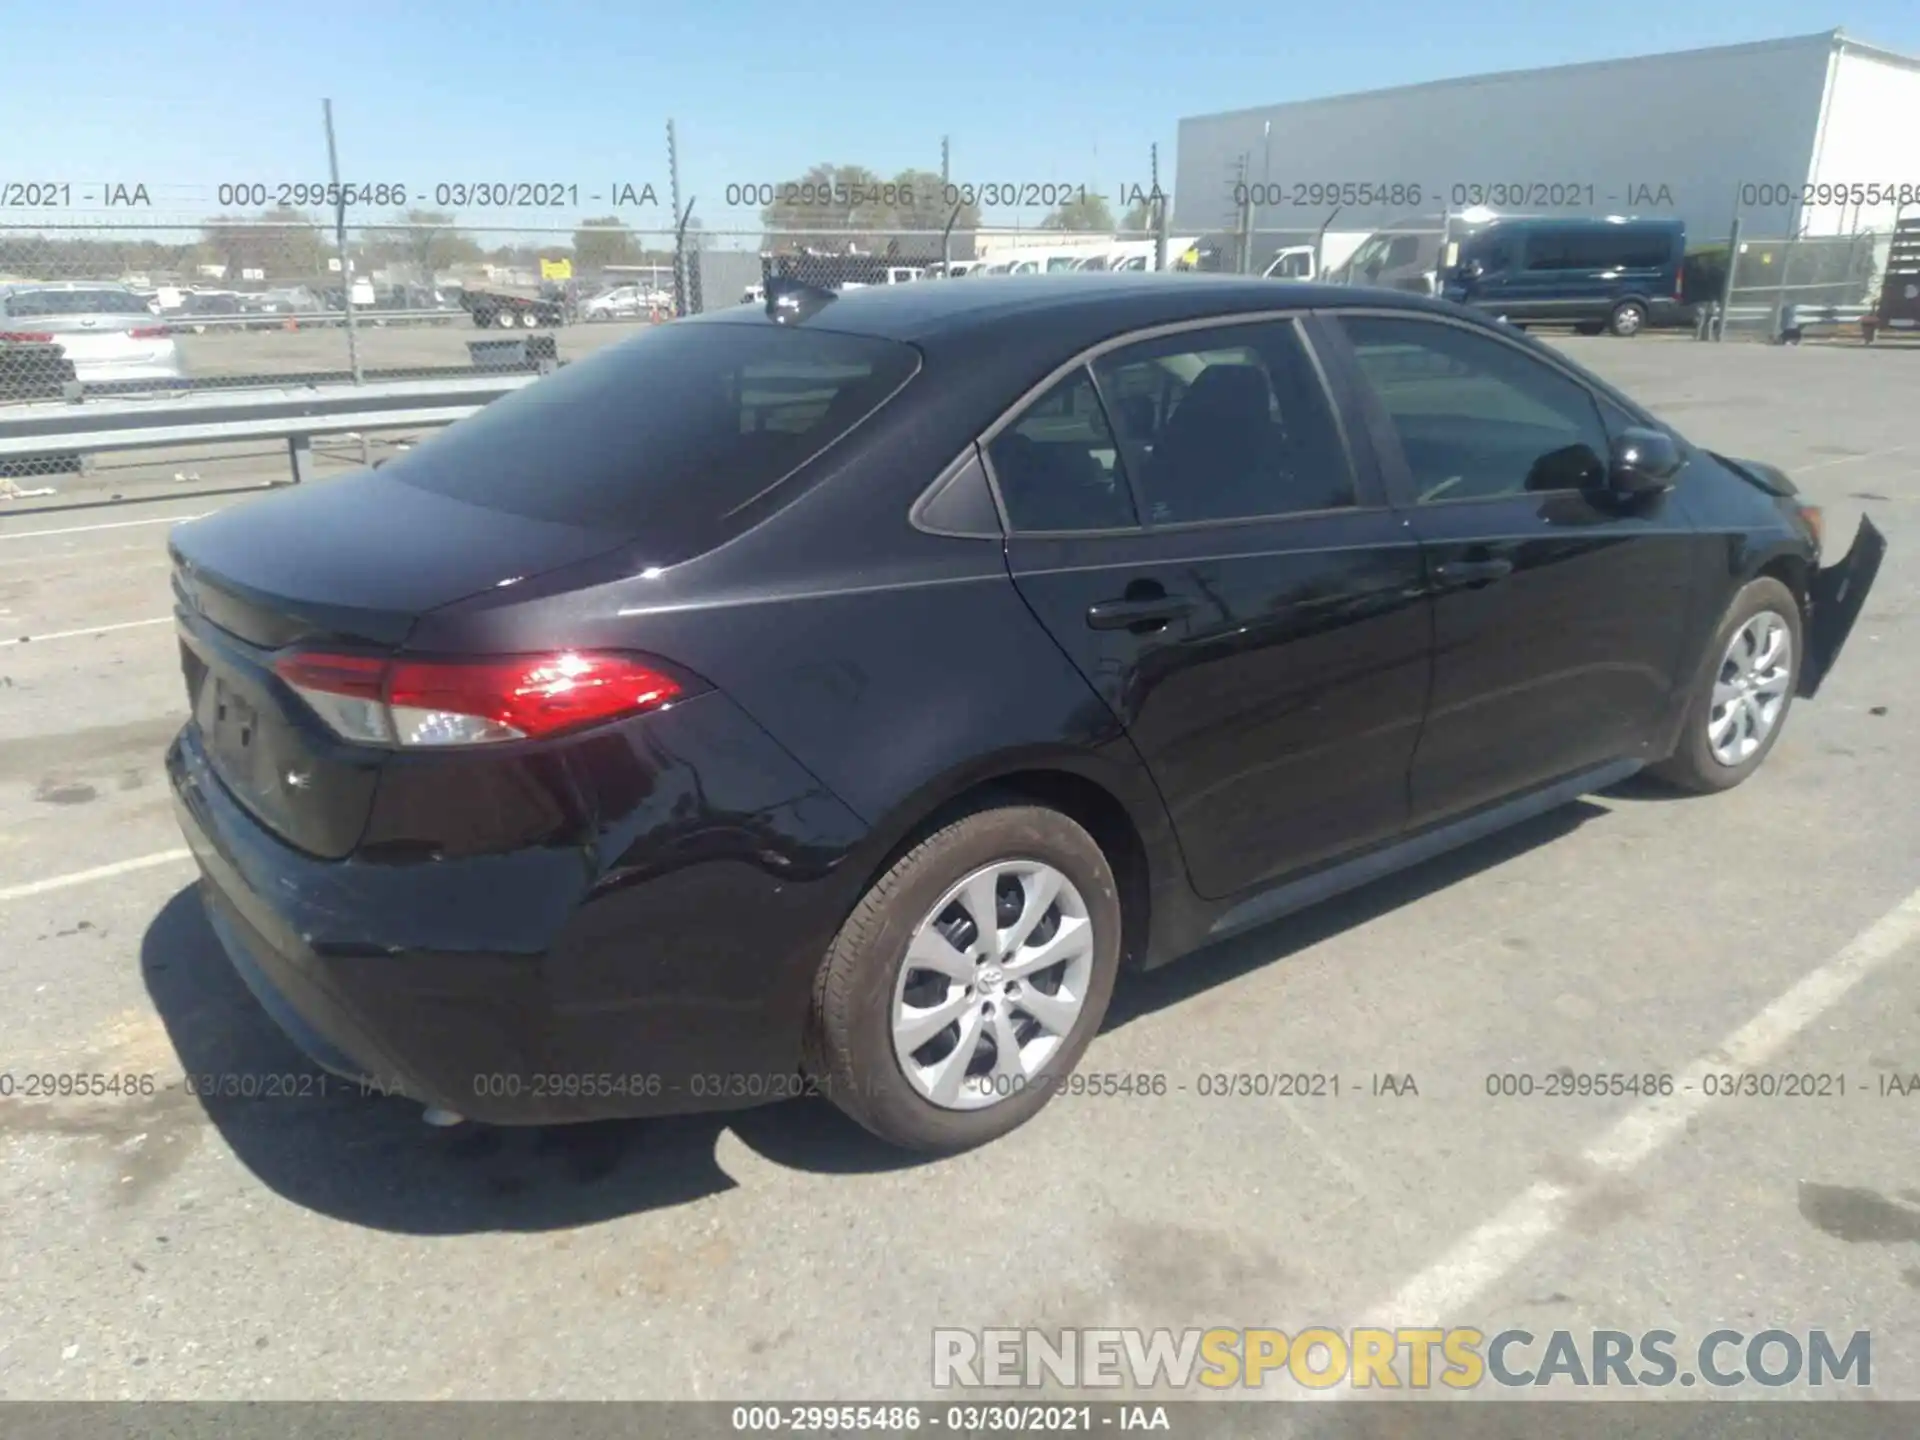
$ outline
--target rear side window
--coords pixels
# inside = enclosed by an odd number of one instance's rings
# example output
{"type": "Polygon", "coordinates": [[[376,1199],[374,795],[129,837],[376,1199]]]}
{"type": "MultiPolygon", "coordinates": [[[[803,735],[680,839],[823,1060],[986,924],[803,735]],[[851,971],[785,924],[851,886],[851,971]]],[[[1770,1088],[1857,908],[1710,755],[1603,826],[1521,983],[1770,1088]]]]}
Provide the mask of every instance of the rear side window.
{"type": "Polygon", "coordinates": [[[130,292],[110,289],[93,290],[58,290],[17,292],[5,299],[5,313],[14,317],[44,316],[124,315],[151,314],[147,301],[130,292]]]}
{"type": "Polygon", "coordinates": [[[1089,372],[1081,367],[1049,389],[988,445],[988,456],[1011,526],[1022,531],[1086,531],[1133,527],[1138,522],[1113,434],[1089,372]]]}
{"type": "Polygon", "coordinates": [[[1138,481],[1150,523],[1158,525],[1241,520],[1349,507],[1355,503],[1353,479],[1334,418],[1320,381],[1292,322],[1280,321],[1177,334],[1119,349],[1099,358],[1093,366],[1120,435],[1122,462],[1138,481]]]}
{"type": "Polygon", "coordinates": [[[778,484],[884,404],[919,368],[919,353],[909,345],[875,338],[757,323],[693,323],[664,326],[593,355],[491,405],[382,471],[393,479],[465,502],[532,518],[632,534],[670,530],[669,542],[707,531],[778,484]]]}
{"type": "Polygon", "coordinates": [[[1535,232],[1527,241],[1527,269],[1539,271],[1573,270],[1656,269],[1672,261],[1675,248],[1669,231],[1610,226],[1606,228],[1535,232]]]}

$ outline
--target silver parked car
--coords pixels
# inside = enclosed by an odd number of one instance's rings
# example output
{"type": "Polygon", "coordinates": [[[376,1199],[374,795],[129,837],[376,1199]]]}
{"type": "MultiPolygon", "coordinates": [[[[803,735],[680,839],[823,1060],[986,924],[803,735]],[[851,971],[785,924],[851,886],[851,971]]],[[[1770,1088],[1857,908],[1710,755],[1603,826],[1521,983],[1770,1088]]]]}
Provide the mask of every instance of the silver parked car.
{"type": "Polygon", "coordinates": [[[128,286],[101,282],[29,282],[0,286],[0,342],[59,344],[80,382],[90,382],[181,377],[185,373],[171,329],[156,313],[152,303],[128,286]]]}

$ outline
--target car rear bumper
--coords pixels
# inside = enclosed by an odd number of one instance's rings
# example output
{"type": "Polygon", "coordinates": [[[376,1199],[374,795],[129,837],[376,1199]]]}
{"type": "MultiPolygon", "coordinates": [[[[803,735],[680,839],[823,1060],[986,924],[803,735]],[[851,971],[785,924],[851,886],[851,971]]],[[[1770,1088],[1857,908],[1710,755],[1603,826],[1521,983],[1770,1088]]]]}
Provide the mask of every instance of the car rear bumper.
{"type": "Polygon", "coordinates": [[[83,360],[75,362],[75,378],[83,383],[97,383],[157,379],[185,379],[185,371],[177,354],[171,356],[137,361],[93,361],[83,360]]]}
{"type": "MultiPolygon", "coordinates": [[[[756,834],[723,822],[638,866],[597,867],[589,851],[545,846],[507,854],[404,864],[317,860],[287,846],[237,803],[213,772],[190,724],[167,752],[178,823],[199,865],[208,920],[235,968],[274,1023],[320,1067],[369,1086],[494,1124],[540,1124],[749,1106],[797,1094],[801,1035],[811,973],[847,902],[838,866],[801,864],[806,845],[843,854],[863,830],[837,803],[810,792],[785,828],[776,806],[756,834]],[[743,863],[746,843],[758,846],[759,864],[743,863]],[[791,864],[770,864],[786,840],[791,864]]],[[[666,784],[662,800],[686,831],[685,790],[666,784]]],[[[716,696],[703,721],[724,731],[730,703],[716,696]]]]}

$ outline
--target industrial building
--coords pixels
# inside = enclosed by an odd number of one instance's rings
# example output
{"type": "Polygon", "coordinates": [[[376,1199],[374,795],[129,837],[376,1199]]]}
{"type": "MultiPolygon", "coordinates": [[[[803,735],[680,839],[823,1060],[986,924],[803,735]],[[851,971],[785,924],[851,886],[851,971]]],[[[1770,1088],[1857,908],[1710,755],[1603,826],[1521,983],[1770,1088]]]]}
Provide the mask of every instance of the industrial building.
{"type": "Polygon", "coordinates": [[[1726,238],[1737,211],[1745,236],[1826,235],[1890,229],[1904,198],[1907,214],[1920,213],[1920,60],[1861,43],[1836,30],[1808,36],[1643,57],[1476,76],[1183,119],[1179,123],[1175,202],[1178,229],[1216,234],[1235,233],[1250,221],[1261,252],[1326,229],[1328,264],[1372,230],[1415,227],[1477,208],[1517,214],[1679,216],[1697,242],[1726,238]]]}

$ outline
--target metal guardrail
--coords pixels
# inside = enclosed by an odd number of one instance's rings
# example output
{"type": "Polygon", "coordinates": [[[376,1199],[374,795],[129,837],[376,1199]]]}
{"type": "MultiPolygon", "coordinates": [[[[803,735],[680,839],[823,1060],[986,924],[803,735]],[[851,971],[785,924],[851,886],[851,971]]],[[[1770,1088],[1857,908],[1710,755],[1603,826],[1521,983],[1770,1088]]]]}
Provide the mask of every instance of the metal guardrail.
{"type": "Polygon", "coordinates": [[[538,374],[516,373],[462,379],[256,390],[240,394],[175,394],[144,401],[113,401],[78,405],[65,401],[34,402],[0,408],[0,461],[271,438],[286,440],[294,482],[312,479],[312,437],[387,429],[436,428],[470,416],[487,404],[540,378],[538,374]]]}
{"type": "MultiPolygon", "coordinates": [[[[299,311],[255,311],[197,314],[176,311],[159,313],[157,321],[177,334],[230,330],[274,331],[287,329],[336,328],[345,326],[347,318],[345,310],[299,311]]],[[[384,310],[355,306],[355,324],[368,325],[472,324],[470,313],[459,307],[401,310],[384,310]]]]}
{"type": "Polygon", "coordinates": [[[1763,331],[1770,340],[1791,343],[1797,340],[1802,330],[1811,326],[1856,324],[1874,314],[1874,307],[1865,305],[1821,305],[1790,302],[1783,306],[1777,303],[1746,303],[1723,308],[1716,303],[1700,306],[1696,325],[1696,339],[1711,339],[1724,331],[1738,330],[1763,331]]]}
{"type": "Polygon", "coordinates": [[[1817,327],[1859,325],[1877,315],[1877,307],[1868,305],[1813,305],[1790,303],[1783,307],[1779,338],[1785,343],[1798,343],[1806,329],[1817,327]]]}

